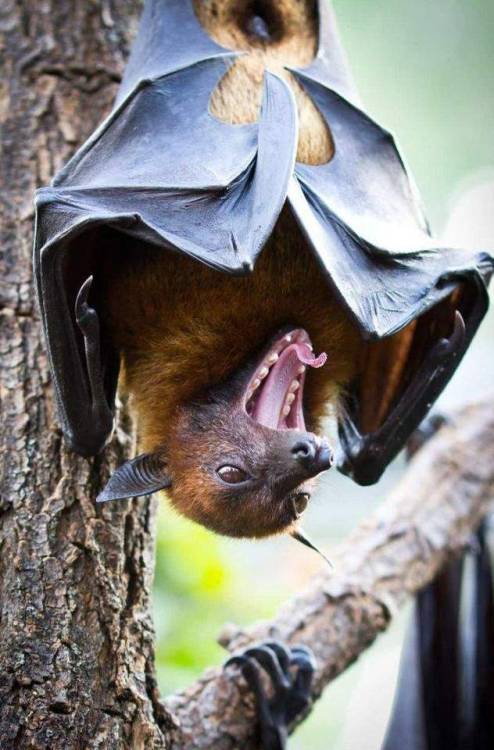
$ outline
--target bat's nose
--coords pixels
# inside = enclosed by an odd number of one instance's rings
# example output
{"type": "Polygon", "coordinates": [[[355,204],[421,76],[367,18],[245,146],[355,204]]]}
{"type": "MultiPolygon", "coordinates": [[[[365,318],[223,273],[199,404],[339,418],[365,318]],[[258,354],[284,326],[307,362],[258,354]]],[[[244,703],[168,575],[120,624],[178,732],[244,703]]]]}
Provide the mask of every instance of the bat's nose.
{"type": "Polygon", "coordinates": [[[303,466],[311,477],[325,470],[330,468],[333,462],[333,454],[326,439],[319,440],[315,435],[308,434],[302,438],[299,438],[294,444],[291,449],[291,453],[294,459],[303,466]]]}

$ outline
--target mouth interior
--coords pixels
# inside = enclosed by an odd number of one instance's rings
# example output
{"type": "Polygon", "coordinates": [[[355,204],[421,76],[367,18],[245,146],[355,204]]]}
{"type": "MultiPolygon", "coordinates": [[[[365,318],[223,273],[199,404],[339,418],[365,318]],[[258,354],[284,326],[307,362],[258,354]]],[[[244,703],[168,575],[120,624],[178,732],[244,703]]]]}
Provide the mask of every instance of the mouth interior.
{"type": "Polygon", "coordinates": [[[280,430],[294,429],[305,431],[305,424],[303,412],[303,395],[306,371],[307,367],[319,368],[325,364],[327,356],[324,352],[315,358],[309,336],[304,329],[295,329],[277,338],[264,355],[248,383],[244,402],[246,411],[255,421],[269,428],[280,430]]]}

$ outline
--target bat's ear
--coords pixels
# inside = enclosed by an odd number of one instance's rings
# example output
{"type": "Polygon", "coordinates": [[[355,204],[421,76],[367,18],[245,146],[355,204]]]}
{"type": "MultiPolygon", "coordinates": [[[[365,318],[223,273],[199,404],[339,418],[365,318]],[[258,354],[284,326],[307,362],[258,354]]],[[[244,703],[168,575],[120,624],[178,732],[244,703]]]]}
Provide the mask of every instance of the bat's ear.
{"type": "Polygon", "coordinates": [[[170,486],[171,481],[166,469],[166,465],[163,456],[157,453],[146,453],[126,462],[114,472],[104,489],[97,497],[97,502],[105,502],[111,500],[117,500],[146,495],[170,486]]]}

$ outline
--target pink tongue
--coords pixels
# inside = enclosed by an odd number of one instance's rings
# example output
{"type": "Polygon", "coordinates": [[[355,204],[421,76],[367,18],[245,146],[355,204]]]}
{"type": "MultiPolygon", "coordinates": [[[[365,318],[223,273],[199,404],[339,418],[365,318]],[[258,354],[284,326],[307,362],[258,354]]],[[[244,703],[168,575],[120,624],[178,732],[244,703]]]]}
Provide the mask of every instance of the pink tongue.
{"type": "MultiPolygon", "coordinates": [[[[277,429],[287,392],[293,380],[299,377],[299,370],[301,365],[319,368],[325,364],[327,357],[326,353],[322,353],[316,358],[307,344],[295,343],[285,348],[281,354],[277,362],[271,369],[268,376],[261,387],[261,391],[252,416],[262,425],[277,429]]],[[[297,393],[297,399],[301,398],[301,388],[297,393]]]]}
{"type": "Polygon", "coordinates": [[[327,355],[324,351],[317,357],[314,356],[308,345],[304,344],[295,344],[288,349],[295,348],[297,356],[300,362],[314,368],[319,368],[323,366],[327,359],[327,355]]]}

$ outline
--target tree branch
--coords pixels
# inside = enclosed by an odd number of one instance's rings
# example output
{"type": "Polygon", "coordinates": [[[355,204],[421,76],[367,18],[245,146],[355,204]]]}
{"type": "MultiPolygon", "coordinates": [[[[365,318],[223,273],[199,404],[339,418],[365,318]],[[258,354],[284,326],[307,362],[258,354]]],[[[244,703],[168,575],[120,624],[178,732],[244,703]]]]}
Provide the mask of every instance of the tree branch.
{"type": "MultiPolygon", "coordinates": [[[[491,455],[494,442],[494,399],[490,398],[462,409],[412,460],[404,478],[386,501],[346,539],[333,557],[336,570],[318,575],[306,589],[286,604],[272,621],[258,623],[244,631],[230,628],[221,634],[220,641],[230,652],[255,641],[276,637],[290,643],[305,643],[313,649],[319,663],[312,696],[317,699],[325,686],[352,663],[390,623],[395,612],[411,596],[433,579],[446,562],[463,551],[480,521],[494,506],[494,462],[491,455]]],[[[172,744],[173,750],[203,748],[214,750],[241,747],[247,750],[255,747],[253,736],[253,707],[245,684],[240,677],[232,680],[233,669],[223,672],[215,668],[206,672],[199,681],[183,692],[170,697],[164,702],[180,725],[172,744]]]]}

